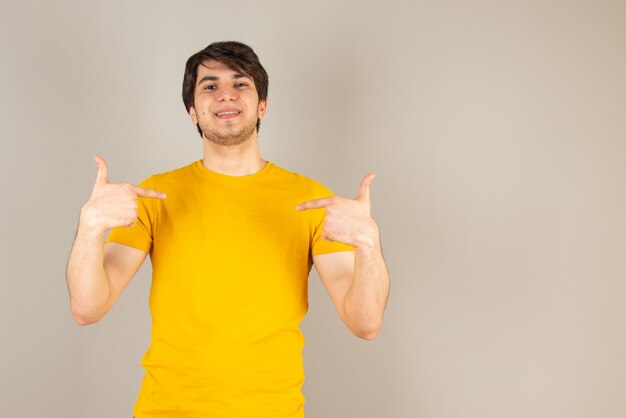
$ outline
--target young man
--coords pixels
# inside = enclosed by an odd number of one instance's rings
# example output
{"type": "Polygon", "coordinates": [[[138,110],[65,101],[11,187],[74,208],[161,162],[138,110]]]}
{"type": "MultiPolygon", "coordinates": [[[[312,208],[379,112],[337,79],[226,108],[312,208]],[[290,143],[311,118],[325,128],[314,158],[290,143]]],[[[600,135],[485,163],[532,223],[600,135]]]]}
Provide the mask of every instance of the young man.
{"type": "Polygon", "coordinates": [[[313,263],[339,314],[353,334],[368,340],[374,338],[381,325],[389,289],[389,278],[381,251],[378,227],[370,215],[370,185],[373,173],[363,178],[356,200],[335,196],[322,184],[261,159],[258,142],[258,129],[266,111],[268,78],[251,47],[235,42],[214,43],[188,59],[183,84],[183,100],[192,121],[196,125],[205,145],[203,159],[181,168],[147,178],[139,185],[109,183],[106,162],[97,156],[98,173],[91,197],[82,208],[77,235],[68,261],[67,276],[73,317],[81,326],[99,321],[106,314],[149,254],[153,268],[150,306],[153,322],[151,344],[142,361],[146,373],[134,411],[135,418],[246,417],[304,417],[301,388],[304,378],[301,352],[304,340],[299,325],[307,310],[307,278],[313,263]]]}

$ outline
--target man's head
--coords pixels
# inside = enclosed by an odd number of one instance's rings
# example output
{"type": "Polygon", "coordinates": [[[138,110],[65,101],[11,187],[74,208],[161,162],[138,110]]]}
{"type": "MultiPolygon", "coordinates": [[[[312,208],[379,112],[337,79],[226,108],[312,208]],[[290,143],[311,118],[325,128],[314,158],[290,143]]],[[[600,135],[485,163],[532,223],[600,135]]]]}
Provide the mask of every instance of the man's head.
{"type": "MultiPolygon", "coordinates": [[[[203,136],[202,125],[207,125],[211,121],[206,119],[203,124],[198,114],[200,103],[196,103],[199,98],[198,93],[202,94],[204,86],[200,86],[201,80],[198,76],[199,71],[206,74],[208,69],[219,67],[230,69],[233,75],[240,75],[250,79],[253,83],[253,88],[258,96],[257,104],[262,110],[256,120],[255,128],[257,133],[261,124],[261,117],[264,112],[267,99],[268,78],[267,73],[259,61],[258,57],[250,47],[239,42],[229,41],[225,42],[215,42],[190,57],[185,66],[185,75],[183,81],[183,102],[187,111],[196,125],[201,136],[203,136]]],[[[217,84],[214,89],[221,88],[217,84]]]]}

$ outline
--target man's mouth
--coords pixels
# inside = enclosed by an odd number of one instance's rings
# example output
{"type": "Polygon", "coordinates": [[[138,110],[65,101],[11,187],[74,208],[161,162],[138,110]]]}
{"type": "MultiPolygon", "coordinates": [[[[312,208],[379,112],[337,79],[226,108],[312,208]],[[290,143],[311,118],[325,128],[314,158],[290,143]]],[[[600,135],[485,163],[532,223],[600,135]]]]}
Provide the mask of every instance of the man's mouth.
{"type": "Polygon", "coordinates": [[[237,117],[240,113],[240,111],[236,110],[223,110],[216,113],[215,114],[216,117],[223,119],[229,119],[237,117]]]}

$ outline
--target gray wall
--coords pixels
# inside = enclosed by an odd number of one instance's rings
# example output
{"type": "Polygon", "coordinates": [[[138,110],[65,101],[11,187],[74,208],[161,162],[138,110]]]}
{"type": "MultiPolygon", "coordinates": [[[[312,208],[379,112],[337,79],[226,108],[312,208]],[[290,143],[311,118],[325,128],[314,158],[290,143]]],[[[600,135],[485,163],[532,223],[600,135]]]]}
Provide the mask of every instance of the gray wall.
{"type": "Polygon", "coordinates": [[[626,196],[626,4],[622,1],[323,1],[307,2],[122,1],[4,2],[0,19],[1,66],[0,131],[1,148],[0,415],[10,417],[130,418],[143,373],[139,362],[149,342],[150,321],[147,300],[150,283],[150,265],[146,263],[106,318],[95,326],[79,327],[71,320],[64,270],[82,204],[88,199],[97,169],[91,157],[97,153],[107,158],[111,180],[137,182],[152,173],[170,170],[202,157],[201,141],[184,110],[180,90],[185,59],[214,40],[236,39],[253,45],[270,75],[269,111],[261,130],[262,155],[275,163],[324,182],[338,194],[355,196],[361,177],[371,170],[378,174],[372,186],[373,216],[380,226],[393,286],[383,330],[372,343],[356,339],[343,327],[315,273],[311,277],[311,310],[302,327],[308,340],[305,348],[307,413],[310,418],[626,417],[626,196]]]}

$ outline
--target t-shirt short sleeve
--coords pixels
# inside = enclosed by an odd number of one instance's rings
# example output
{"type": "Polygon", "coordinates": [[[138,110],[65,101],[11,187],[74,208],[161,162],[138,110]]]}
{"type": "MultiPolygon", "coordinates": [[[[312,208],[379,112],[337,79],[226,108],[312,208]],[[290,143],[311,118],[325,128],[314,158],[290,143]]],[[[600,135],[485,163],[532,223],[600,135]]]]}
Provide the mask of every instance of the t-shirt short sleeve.
{"type": "MultiPolygon", "coordinates": [[[[123,244],[147,252],[151,251],[153,240],[153,228],[155,216],[154,207],[154,199],[138,197],[137,205],[138,207],[137,222],[131,227],[120,227],[112,229],[104,242],[113,242],[123,244]]],[[[138,186],[151,189],[155,189],[153,175],[140,183],[138,186]]]]}
{"type": "MultiPolygon", "coordinates": [[[[321,237],[325,213],[325,208],[309,210],[311,214],[312,230],[312,255],[316,255],[342,251],[353,251],[356,249],[352,246],[338,242],[331,242],[324,239],[321,237]]],[[[335,195],[332,191],[317,181],[313,181],[312,190],[312,195],[311,200],[329,197],[335,195]]]]}

